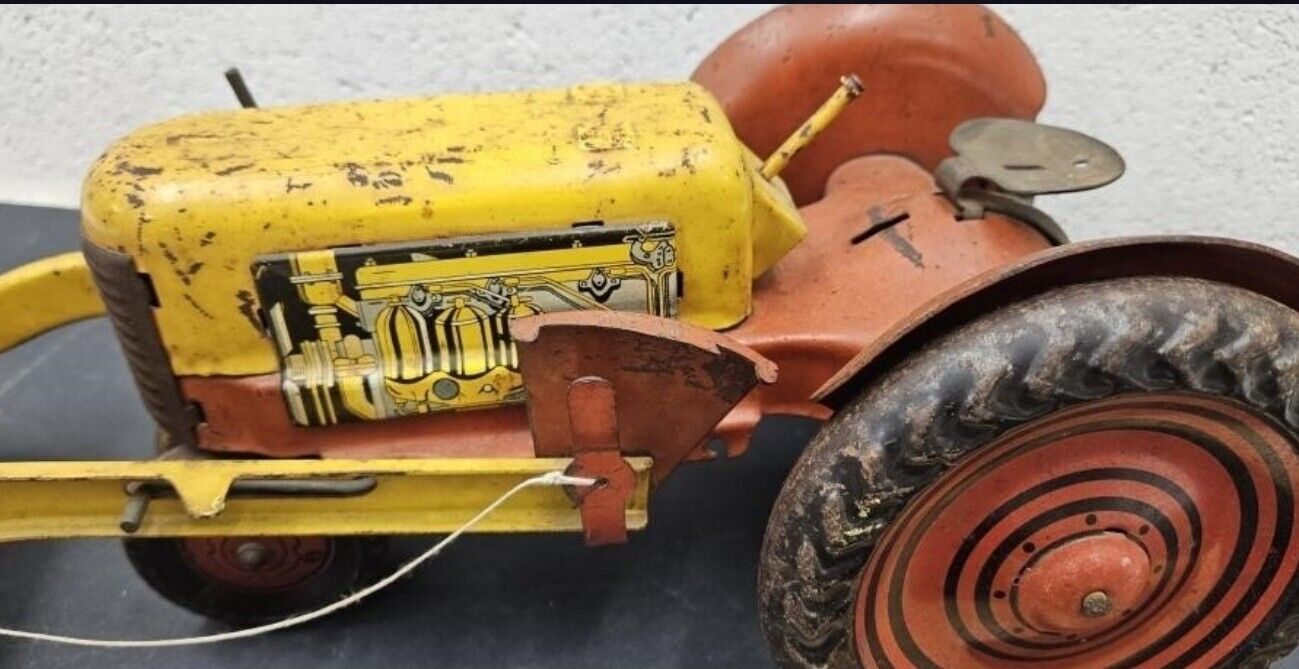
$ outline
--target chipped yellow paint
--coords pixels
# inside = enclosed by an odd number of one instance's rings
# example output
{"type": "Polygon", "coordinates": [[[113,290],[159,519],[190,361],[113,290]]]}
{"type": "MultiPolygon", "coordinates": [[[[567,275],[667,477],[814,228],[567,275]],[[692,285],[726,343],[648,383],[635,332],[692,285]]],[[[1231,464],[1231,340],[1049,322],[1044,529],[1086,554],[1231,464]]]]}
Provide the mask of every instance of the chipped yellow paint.
{"type": "MultiPolygon", "coordinates": [[[[6,463],[0,471],[0,542],[34,539],[125,536],[119,525],[127,500],[126,485],[135,482],[168,482],[178,494],[152,500],[134,537],[285,535],[338,535],[443,533],[453,531],[508,489],[534,475],[565,469],[572,460],[539,458],[326,460],[165,460],[145,462],[50,462],[6,463]],[[231,483],[238,479],[278,479],[373,476],[378,483],[370,492],[350,497],[226,497],[231,483]]],[[[580,512],[561,487],[538,487],[523,491],[471,530],[481,532],[581,531],[580,512]]],[[[649,472],[653,462],[648,458],[627,458],[636,476],[636,486],[625,511],[628,529],[643,529],[648,523],[649,472]]]]}
{"type": "Polygon", "coordinates": [[[5,315],[0,321],[0,351],[4,351],[40,334],[65,324],[104,314],[104,306],[95,288],[83,255],[78,251],[45,258],[10,270],[0,275],[0,304],[4,305],[5,315]]]}
{"type": "Polygon", "coordinates": [[[802,239],[806,229],[780,183],[769,183],[758,174],[761,164],[736,137],[716,100],[696,84],[597,84],[561,90],[334,104],[292,108],[235,110],[184,117],[144,128],[111,146],[86,178],[83,201],[83,231],[92,244],[130,254],[153,282],[161,304],[154,312],[175,372],[180,375],[240,375],[270,373],[279,369],[275,348],[258,326],[249,264],[260,254],[496,232],[562,228],[581,221],[630,222],[657,219],[673,222],[679,234],[678,259],[684,281],[680,318],[715,330],[735,325],[749,313],[752,280],[802,239]]]}
{"type": "Polygon", "coordinates": [[[858,97],[863,91],[863,84],[855,74],[841,77],[840,85],[832,96],[824,102],[800,128],[790,135],[764,163],[759,173],[768,180],[773,179],[786,167],[796,154],[805,148],[839,116],[849,103],[858,97]]]}

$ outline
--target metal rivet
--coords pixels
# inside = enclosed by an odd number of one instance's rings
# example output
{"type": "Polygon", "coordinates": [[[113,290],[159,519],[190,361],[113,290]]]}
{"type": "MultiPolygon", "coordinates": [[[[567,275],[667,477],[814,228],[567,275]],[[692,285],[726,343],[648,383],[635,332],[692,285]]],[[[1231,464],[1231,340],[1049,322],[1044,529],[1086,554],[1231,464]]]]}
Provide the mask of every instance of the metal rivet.
{"type": "Polygon", "coordinates": [[[1109,614],[1113,607],[1113,603],[1108,594],[1103,591],[1098,590],[1085,595],[1081,604],[1083,613],[1089,617],[1099,617],[1109,614]]]}
{"type": "Polygon", "coordinates": [[[236,559],[240,566],[250,570],[258,568],[264,564],[268,555],[268,551],[265,545],[259,542],[245,542],[237,547],[235,554],[236,559]]]}

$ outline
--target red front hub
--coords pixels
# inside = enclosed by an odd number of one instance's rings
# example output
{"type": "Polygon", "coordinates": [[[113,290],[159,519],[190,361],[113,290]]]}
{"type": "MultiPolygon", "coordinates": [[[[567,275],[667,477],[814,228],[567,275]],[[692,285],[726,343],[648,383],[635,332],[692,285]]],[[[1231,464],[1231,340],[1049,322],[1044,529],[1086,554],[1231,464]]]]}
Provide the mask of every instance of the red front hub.
{"type": "Polygon", "coordinates": [[[185,539],[182,543],[182,555],[195,570],[213,581],[241,590],[285,590],[301,584],[328,567],[333,555],[333,543],[326,537],[218,537],[185,539]]]}

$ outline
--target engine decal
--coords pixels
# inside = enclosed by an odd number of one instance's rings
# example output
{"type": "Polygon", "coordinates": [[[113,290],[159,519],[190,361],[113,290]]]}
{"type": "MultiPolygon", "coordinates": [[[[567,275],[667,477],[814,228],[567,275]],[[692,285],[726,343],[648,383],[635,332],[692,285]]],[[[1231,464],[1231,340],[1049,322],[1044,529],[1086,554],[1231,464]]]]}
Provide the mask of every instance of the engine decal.
{"type": "Polygon", "coordinates": [[[551,231],[459,237],[411,243],[349,247],[260,256],[252,266],[263,315],[281,360],[283,396],[297,425],[320,426],[522,401],[524,392],[509,328],[511,319],[539,313],[577,309],[624,310],[675,318],[679,283],[674,226],[665,222],[607,225],[595,222],[551,231]]]}

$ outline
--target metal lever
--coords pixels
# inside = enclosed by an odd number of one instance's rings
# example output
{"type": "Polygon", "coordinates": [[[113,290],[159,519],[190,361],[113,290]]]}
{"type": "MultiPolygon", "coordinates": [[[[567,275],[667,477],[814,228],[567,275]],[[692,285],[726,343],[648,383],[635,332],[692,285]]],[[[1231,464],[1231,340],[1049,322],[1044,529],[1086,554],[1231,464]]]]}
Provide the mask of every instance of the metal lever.
{"type": "Polygon", "coordinates": [[[225,72],[225,76],[235,95],[242,108],[256,108],[257,105],[239,70],[232,67],[225,72]]]}
{"type": "Polygon", "coordinates": [[[945,159],[934,172],[939,189],[958,207],[958,217],[962,219],[981,218],[986,210],[1007,214],[1030,223],[1056,244],[1067,243],[1067,238],[1053,219],[1031,204],[1036,195],[1084,191],[1104,186],[1118,179],[1124,173],[1125,163],[1118,152],[1099,140],[1073,130],[1016,119],[980,118],[964,122],[952,132],[949,142],[956,155],[945,159]]]}
{"type": "Polygon", "coordinates": [[[832,96],[824,103],[790,136],[781,145],[764,163],[761,168],[761,175],[769,181],[779,174],[796,154],[804,148],[819,134],[833,122],[852,100],[856,99],[864,90],[863,84],[854,73],[841,78],[840,85],[832,96]]]}
{"type": "MultiPolygon", "coordinates": [[[[363,495],[373,490],[377,485],[377,480],[369,475],[345,479],[250,479],[236,480],[230,487],[228,498],[285,496],[292,497],[347,497],[363,495]]],[[[139,529],[152,499],[174,496],[175,492],[166,482],[152,481],[135,481],[126,485],[126,492],[129,496],[118,525],[125,534],[133,534],[139,529]]]]}

